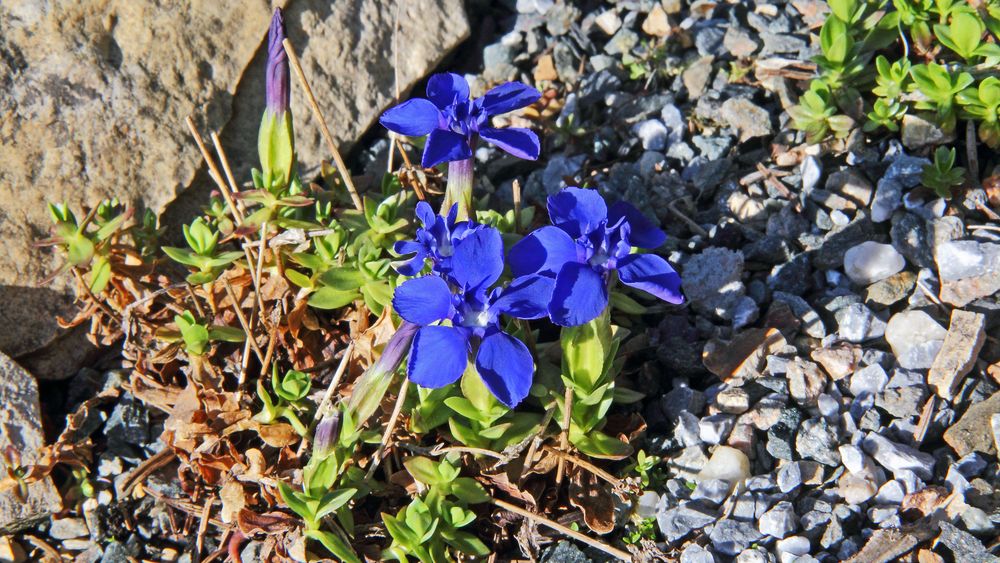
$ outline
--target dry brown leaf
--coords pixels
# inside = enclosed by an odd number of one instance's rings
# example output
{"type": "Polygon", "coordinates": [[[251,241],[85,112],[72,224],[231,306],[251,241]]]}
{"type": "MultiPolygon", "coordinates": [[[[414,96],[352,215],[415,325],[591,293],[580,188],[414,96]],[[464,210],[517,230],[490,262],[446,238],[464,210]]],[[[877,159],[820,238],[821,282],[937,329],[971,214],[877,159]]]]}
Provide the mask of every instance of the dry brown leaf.
{"type": "Polygon", "coordinates": [[[222,503],[222,507],[220,515],[224,523],[229,523],[233,522],[244,508],[246,504],[245,494],[242,486],[237,480],[228,480],[219,492],[222,503]]]}
{"type": "Polygon", "coordinates": [[[581,509],[586,524],[593,531],[599,534],[605,534],[614,530],[615,524],[614,511],[615,501],[605,483],[589,471],[577,470],[572,477],[569,489],[569,500],[572,505],[581,509]]]}
{"type": "Polygon", "coordinates": [[[247,509],[244,509],[239,512],[236,520],[241,532],[248,537],[261,533],[268,535],[274,535],[284,533],[296,528],[299,524],[299,520],[287,514],[279,512],[271,512],[259,514],[247,509]]]}

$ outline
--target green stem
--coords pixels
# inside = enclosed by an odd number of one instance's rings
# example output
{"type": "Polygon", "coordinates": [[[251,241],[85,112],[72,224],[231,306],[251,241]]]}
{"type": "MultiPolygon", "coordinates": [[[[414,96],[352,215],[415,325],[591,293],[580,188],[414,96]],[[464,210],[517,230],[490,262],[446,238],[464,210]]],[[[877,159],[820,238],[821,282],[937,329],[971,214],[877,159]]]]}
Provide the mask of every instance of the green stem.
{"type": "Polygon", "coordinates": [[[463,160],[450,162],[449,166],[445,197],[440,210],[440,215],[447,216],[453,204],[458,204],[458,221],[469,219],[472,215],[473,163],[473,158],[463,160]]]}

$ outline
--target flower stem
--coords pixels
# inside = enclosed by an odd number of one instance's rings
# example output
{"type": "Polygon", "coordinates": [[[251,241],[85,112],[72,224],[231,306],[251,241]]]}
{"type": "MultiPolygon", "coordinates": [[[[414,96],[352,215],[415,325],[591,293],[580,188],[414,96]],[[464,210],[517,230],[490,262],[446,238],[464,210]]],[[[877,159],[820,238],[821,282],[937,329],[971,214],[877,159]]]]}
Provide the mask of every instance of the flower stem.
{"type": "Polygon", "coordinates": [[[362,426],[375,411],[387,391],[395,373],[408,353],[418,326],[414,324],[404,321],[386,345],[379,359],[373,363],[357,381],[348,403],[348,412],[354,416],[358,429],[362,426]]]}
{"type": "Polygon", "coordinates": [[[440,215],[447,216],[452,205],[458,203],[458,220],[468,220],[472,215],[473,164],[473,158],[463,160],[451,161],[449,165],[445,197],[440,210],[440,215]]]}

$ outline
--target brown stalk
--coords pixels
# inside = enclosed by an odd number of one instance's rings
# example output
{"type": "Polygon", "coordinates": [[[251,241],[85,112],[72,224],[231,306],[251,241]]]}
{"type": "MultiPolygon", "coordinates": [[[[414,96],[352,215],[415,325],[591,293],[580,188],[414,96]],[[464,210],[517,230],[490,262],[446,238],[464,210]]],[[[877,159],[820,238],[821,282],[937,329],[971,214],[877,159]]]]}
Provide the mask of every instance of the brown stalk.
{"type": "Polygon", "coordinates": [[[507,502],[497,499],[492,499],[491,502],[498,507],[538,523],[604,552],[623,561],[631,561],[632,558],[630,554],[599,541],[579,532],[573,530],[556,522],[507,502]]]}
{"type": "Polygon", "coordinates": [[[320,126],[322,135],[333,157],[341,177],[348,191],[357,210],[363,211],[363,205],[354,185],[349,172],[340,154],[302,68],[298,57],[290,41],[286,38],[282,43],[290,64],[301,84],[313,113],[320,126]]]}
{"type": "MultiPolygon", "coordinates": [[[[571,422],[571,411],[573,399],[573,392],[571,387],[567,386],[565,391],[564,400],[564,410],[560,435],[560,450],[564,452],[568,449],[568,435],[571,422]]],[[[558,461],[556,479],[556,486],[560,485],[563,477],[565,466],[565,458],[560,456],[558,461]]]]}
{"type": "Polygon", "coordinates": [[[210,497],[205,504],[200,513],[200,518],[195,547],[196,551],[196,557],[200,557],[203,550],[204,540],[205,535],[209,522],[209,518],[214,497],[210,497]]]}
{"type": "Polygon", "coordinates": [[[610,473],[583,459],[568,453],[549,446],[543,446],[544,450],[560,458],[560,461],[564,460],[569,462],[590,472],[609,483],[617,489],[622,490],[627,488],[622,481],[610,473]]]}
{"type": "Polygon", "coordinates": [[[236,216],[235,206],[231,199],[231,194],[229,194],[228,189],[216,164],[205,144],[203,139],[197,129],[191,116],[187,116],[186,122],[209,168],[209,173],[226,200],[232,213],[236,216]]]}
{"type": "Polygon", "coordinates": [[[233,197],[240,191],[233,175],[228,159],[217,134],[213,132],[210,135],[217,154],[224,170],[230,191],[227,195],[224,191],[223,193],[227,203],[236,220],[237,225],[242,225],[244,220],[244,212],[243,203],[233,197]]]}
{"type": "Polygon", "coordinates": [[[228,279],[224,277],[224,284],[228,295],[233,302],[233,309],[247,336],[247,341],[253,349],[259,360],[262,364],[264,360],[264,355],[254,340],[254,336],[240,305],[236,295],[228,279]]]}
{"type": "Polygon", "coordinates": [[[399,390],[397,399],[388,424],[383,434],[381,442],[378,449],[366,474],[365,480],[371,479],[376,468],[382,460],[387,445],[394,431],[405,399],[409,384],[409,378],[404,378],[399,390]]]}

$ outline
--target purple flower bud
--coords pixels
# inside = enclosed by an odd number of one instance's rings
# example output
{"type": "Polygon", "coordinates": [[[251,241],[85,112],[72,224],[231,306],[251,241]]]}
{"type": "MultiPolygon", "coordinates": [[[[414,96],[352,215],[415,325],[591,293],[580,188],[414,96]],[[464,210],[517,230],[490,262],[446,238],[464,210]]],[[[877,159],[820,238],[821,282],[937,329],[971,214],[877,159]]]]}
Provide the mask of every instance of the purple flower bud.
{"type": "Polygon", "coordinates": [[[315,458],[322,459],[326,457],[332,452],[337,441],[341,418],[341,412],[337,410],[328,415],[324,416],[316,428],[314,436],[314,444],[313,455],[315,458]]]}
{"type": "Polygon", "coordinates": [[[288,59],[282,43],[286,37],[281,9],[276,7],[271,22],[268,39],[268,54],[266,72],[266,108],[275,114],[280,114],[288,111],[289,106],[290,84],[288,59]]]}

